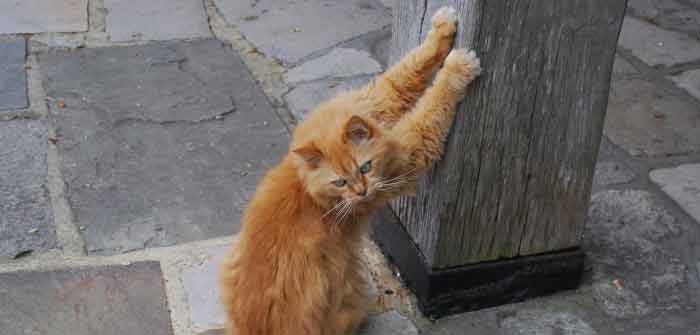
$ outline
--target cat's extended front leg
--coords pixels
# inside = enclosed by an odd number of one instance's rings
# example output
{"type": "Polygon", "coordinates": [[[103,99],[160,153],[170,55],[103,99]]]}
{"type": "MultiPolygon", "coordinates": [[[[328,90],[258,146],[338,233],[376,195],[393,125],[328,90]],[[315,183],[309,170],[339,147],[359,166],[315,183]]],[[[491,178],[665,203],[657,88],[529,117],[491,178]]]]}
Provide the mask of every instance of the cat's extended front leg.
{"type": "Polygon", "coordinates": [[[416,174],[422,173],[441,157],[444,148],[444,144],[453,121],[457,104],[465,96],[467,86],[481,73],[480,63],[474,52],[463,49],[451,51],[446,59],[443,67],[438,73],[433,84],[420,99],[412,112],[407,114],[396,126],[393,130],[402,140],[406,154],[406,169],[416,174]]]}
{"type": "Polygon", "coordinates": [[[457,17],[454,9],[447,7],[441,7],[432,18],[432,28],[423,43],[404,57],[366,88],[371,91],[376,108],[373,117],[389,128],[393,127],[409,109],[410,110],[425,90],[437,69],[443,61],[450,50],[452,45],[457,26],[457,17]]]}

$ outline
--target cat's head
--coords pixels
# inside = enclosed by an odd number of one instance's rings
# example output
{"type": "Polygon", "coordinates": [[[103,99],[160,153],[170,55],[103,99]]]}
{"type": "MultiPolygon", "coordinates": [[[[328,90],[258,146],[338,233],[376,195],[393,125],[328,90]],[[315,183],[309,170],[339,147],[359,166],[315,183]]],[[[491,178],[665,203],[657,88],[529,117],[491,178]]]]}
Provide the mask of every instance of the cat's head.
{"type": "Polygon", "coordinates": [[[356,211],[369,210],[381,190],[385,176],[390,170],[394,155],[396,155],[398,146],[390,135],[370,119],[356,115],[352,115],[335,125],[329,125],[325,131],[319,131],[320,136],[314,136],[291,149],[297,160],[297,166],[307,191],[316,202],[322,206],[332,208],[336,206],[351,206],[356,211]]]}

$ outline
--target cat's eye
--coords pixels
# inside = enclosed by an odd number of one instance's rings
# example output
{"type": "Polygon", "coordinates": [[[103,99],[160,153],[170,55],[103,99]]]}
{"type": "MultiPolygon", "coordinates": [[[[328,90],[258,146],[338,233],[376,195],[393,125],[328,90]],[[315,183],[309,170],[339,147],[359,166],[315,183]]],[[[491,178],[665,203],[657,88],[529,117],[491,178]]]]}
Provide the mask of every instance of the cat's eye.
{"type": "Polygon", "coordinates": [[[359,168],[360,173],[364,175],[365,174],[366,174],[371,170],[372,166],[372,161],[370,160],[366,162],[359,168]]]}
{"type": "Polygon", "coordinates": [[[333,185],[337,187],[342,187],[346,185],[347,183],[347,181],[346,180],[341,178],[342,179],[337,179],[333,181],[332,182],[333,185]]]}

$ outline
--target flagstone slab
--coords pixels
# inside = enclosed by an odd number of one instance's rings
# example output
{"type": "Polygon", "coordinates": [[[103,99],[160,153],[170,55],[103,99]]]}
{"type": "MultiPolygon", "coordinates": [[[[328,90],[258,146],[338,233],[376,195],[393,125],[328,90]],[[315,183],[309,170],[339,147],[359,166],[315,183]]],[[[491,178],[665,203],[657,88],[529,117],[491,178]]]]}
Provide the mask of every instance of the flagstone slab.
{"type": "Polygon", "coordinates": [[[0,260],[16,257],[31,252],[37,252],[53,248],[57,243],[51,204],[48,196],[47,177],[47,127],[42,121],[32,120],[13,120],[0,123],[0,260]]]}
{"type": "Polygon", "coordinates": [[[700,60],[700,41],[686,34],[668,30],[659,27],[650,23],[629,16],[625,18],[620,36],[619,43],[623,48],[627,49],[647,64],[651,66],[671,66],[690,62],[700,60]]]}
{"type": "Polygon", "coordinates": [[[47,95],[51,101],[50,110],[58,136],[58,146],[63,158],[61,170],[68,185],[67,195],[77,223],[83,230],[88,252],[92,254],[111,254],[233,234],[239,230],[241,213],[261,176],[280,159],[288,141],[288,132],[241,60],[233,50],[214,39],[189,42],[155,43],[141,46],[52,51],[40,58],[47,95]]]}
{"type": "Polygon", "coordinates": [[[671,80],[675,82],[677,86],[682,88],[699,101],[700,101],[700,69],[696,69],[694,70],[689,70],[675,76],[671,77],[671,80]]]}
{"type": "Polygon", "coordinates": [[[692,217],[700,224],[700,164],[685,164],[673,168],[659,169],[650,172],[650,177],[653,182],[657,184],[687,212],[692,217]]]}
{"type": "Polygon", "coordinates": [[[604,131],[610,140],[634,156],[664,157],[682,155],[700,151],[700,111],[694,103],[644,78],[628,78],[613,80],[611,87],[604,131]]]}
{"type": "Polygon", "coordinates": [[[88,27],[88,0],[4,0],[0,2],[0,34],[40,33],[45,32],[80,32],[87,31],[88,27]]]}
{"type": "Polygon", "coordinates": [[[359,335],[418,335],[419,331],[413,322],[395,311],[391,311],[376,315],[370,315],[367,319],[363,327],[359,330],[359,335]]]}
{"type": "Polygon", "coordinates": [[[222,261],[230,247],[228,246],[221,246],[210,249],[201,263],[195,265],[183,271],[182,280],[187,298],[190,314],[190,320],[194,331],[199,334],[209,334],[214,331],[220,330],[224,328],[225,316],[224,310],[220,301],[219,278],[219,270],[222,261]]]}
{"type": "Polygon", "coordinates": [[[637,175],[628,167],[625,164],[613,161],[603,161],[596,163],[593,184],[593,189],[614,185],[627,183],[633,180],[637,175]]]}
{"type": "MultiPolygon", "coordinates": [[[[688,280],[689,268],[684,264],[675,249],[681,236],[690,233],[688,227],[665,207],[658,197],[645,190],[606,190],[595,193],[592,197],[585,228],[583,246],[591,262],[604,269],[609,269],[614,276],[624,281],[623,287],[633,291],[651,308],[661,310],[689,311],[695,308],[696,302],[688,293],[691,288],[688,280]]],[[[606,313],[616,317],[620,316],[633,317],[648,313],[640,313],[644,309],[632,308],[638,312],[626,311],[627,307],[602,306],[606,313]]],[[[624,297],[610,297],[612,302],[624,297]]]]}
{"type": "Polygon", "coordinates": [[[0,273],[0,327],[3,335],[25,335],[30,334],[53,335],[125,335],[169,335],[173,334],[160,265],[156,262],[141,262],[128,265],[119,265],[48,271],[41,271],[0,273]]]}
{"type": "Polygon", "coordinates": [[[561,334],[572,335],[596,335],[599,333],[577,315],[563,312],[546,313],[531,311],[523,311],[504,319],[501,324],[505,334],[514,335],[527,335],[531,334],[546,335],[557,335],[561,334]]]}
{"type": "Polygon", "coordinates": [[[320,104],[340,93],[353,89],[360,88],[371,80],[370,76],[363,76],[346,79],[344,78],[334,79],[327,79],[300,84],[285,95],[284,99],[293,115],[299,120],[303,119],[308,113],[312,111],[320,104]]]}
{"type": "Polygon", "coordinates": [[[700,11],[685,4],[681,1],[673,0],[630,0],[628,3],[628,14],[632,14],[636,16],[660,26],[666,29],[681,31],[700,39],[700,11]]]}
{"type": "Polygon", "coordinates": [[[363,0],[262,0],[250,1],[228,0],[215,0],[216,6],[225,18],[227,22],[238,27],[245,37],[267,55],[280,59],[286,64],[295,64],[305,57],[321,50],[329,48],[349,39],[365,34],[391,24],[391,10],[378,2],[363,0]]]}
{"type": "Polygon", "coordinates": [[[25,67],[26,47],[26,40],[22,37],[13,37],[8,39],[0,38],[0,113],[5,110],[13,110],[26,108],[28,104],[27,97],[27,80],[25,67]]]}
{"type": "Polygon", "coordinates": [[[292,69],[285,74],[285,80],[290,84],[296,84],[326,78],[336,78],[375,74],[381,71],[382,67],[368,52],[349,48],[336,48],[325,55],[306,62],[292,69]]]}
{"type": "Polygon", "coordinates": [[[199,0],[105,0],[105,8],[107,9],[106,28],[111,40],[119,42],[139,40],[160,40],[202,38],[211,37],[203,1],[199,0]]]}

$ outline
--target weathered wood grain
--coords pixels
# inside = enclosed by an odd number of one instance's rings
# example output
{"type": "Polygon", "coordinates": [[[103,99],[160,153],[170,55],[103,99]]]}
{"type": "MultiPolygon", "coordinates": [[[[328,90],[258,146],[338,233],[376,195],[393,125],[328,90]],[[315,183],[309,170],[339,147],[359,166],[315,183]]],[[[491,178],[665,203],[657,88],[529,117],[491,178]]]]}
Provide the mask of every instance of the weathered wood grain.
{"type": "Polygon", "coordinates": [[[484,71],[461,106],[448,142],[444,159],[421,180],[416,198],[401,198],[392,205],[431,267],[444,268],[484,261],[562,250],[579,245],[589,199],[593,173],[602,131],[615,48],[627,0],[498,0],[426,1],[407,0],[395,2],[392,59],[396,61],[420,42],[430,28],[430,17],[441,6],[450,5],[459,12],[459,30],[455,46],[475,49],[480,57],[484,71]]]}

